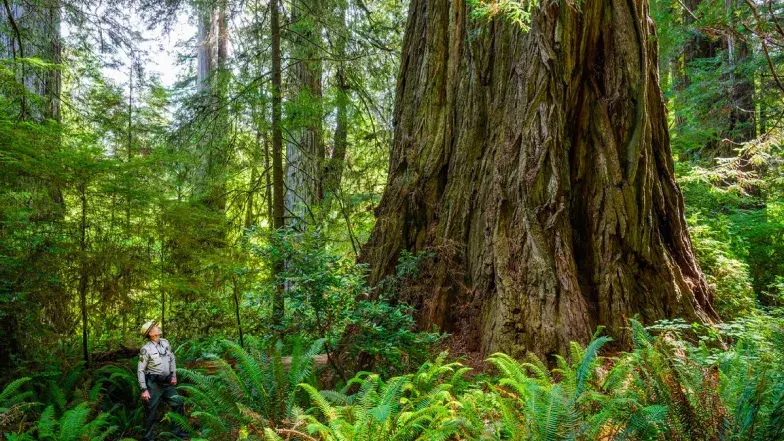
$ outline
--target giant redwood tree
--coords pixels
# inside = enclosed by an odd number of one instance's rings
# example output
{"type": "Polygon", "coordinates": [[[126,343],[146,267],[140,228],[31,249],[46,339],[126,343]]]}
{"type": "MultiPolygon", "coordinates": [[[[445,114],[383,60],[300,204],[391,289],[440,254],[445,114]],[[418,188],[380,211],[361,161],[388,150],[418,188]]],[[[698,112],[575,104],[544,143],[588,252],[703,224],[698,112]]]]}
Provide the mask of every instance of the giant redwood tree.
{"type": "Polygon", "coordinates": [[[463,338],[473,350],[547,353],[564,352],[570,340],[586,341],[599,324],[620,342],[628,342],[628,319],[636,315],[646,322],[671,317],[708,322],[715,319],[709,287],[695,259],[684,217],[683,199],[674,179],[665,110],[658,83],[656,38],[647,0],[599,0],[543,2],[531,16],[530,31],[501,16],[479,22],[472,19],[465,0],[411,0],[396,97],[395,128],[387,187],[377,211],[377,223],[362,257],[371,264],[371,283],[394,271],[401,250],[433,252],[418,285],[405,287],[400,297],[418,307],[422,326],[436,325],[463,338]]]}

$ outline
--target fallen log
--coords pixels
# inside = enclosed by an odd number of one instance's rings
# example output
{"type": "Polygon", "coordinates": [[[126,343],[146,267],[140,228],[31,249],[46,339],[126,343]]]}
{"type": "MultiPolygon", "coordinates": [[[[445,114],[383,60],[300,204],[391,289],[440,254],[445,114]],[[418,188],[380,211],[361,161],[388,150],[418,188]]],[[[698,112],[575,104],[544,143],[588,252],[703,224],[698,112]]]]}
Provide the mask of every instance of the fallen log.
{"type": "MultiPolygon", "coordinates": [[[[209,374],[214,374],[218,372],[221,364],[216,360],[195,360],[193,361],[185,362],[184,367],[191,369],[196,369],[203,370],[209,374]]],[[[314,365],[318,368],[327,366],[329,363],[327,354],[319,354],[314,357],[314,365]]],[[[283,366],[288,369],[290,367],[292,360],[291,356],[281,357],[281,359],[283,366]]],[[[229,358],[224,360],[233,368],[236,364],[236,359],[232,358],[229,358]]]]}
{"type": "MultiPolygon", "coordinates": [[[[123,346],[116,349],[100,353],[96,353],[91,356],[91,360],[95,366],[102,366],[108,364],[113,364],[121,360],[131,359],[137,357],[139,353],[139,348],[127,347],[123,346]]],[[[220,364],[215,360],[192,360],[177,364],[188,369],[197,369],[204,370],[210,374],[216,373],[219,369],[220,364]]],[[[314,365],[318,368],[327,366],[329,362],[327,354],[319,354],[314,357],[314,365]]],[[[292,360],[292,356],[286,356],[281,359],[285,368],[289,368],[292,360]]],[[[230,365],[234,367],[236,363],[236,359],[232,358],[224,359],[230,365]]]]}

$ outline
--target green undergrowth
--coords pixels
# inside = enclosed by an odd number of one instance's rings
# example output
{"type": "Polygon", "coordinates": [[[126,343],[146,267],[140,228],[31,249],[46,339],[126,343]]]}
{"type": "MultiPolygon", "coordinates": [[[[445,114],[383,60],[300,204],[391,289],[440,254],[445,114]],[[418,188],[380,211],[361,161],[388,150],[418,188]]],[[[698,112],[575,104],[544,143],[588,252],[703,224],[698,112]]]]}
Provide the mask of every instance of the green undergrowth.
{"type": "MultiPolygon", "coordinates": [[[[244,346],[225,340],[210,344],[216,351],[209,370],[202,365],[179,369],[180,390],[188,406],[188,419],[180,421],[196,440],[380,440],[749,440],[772,441],[784,439],[784,330],[784,313],[772,311],[712,327],[690,324],[677,320],[661,322],[646,328],[633,319],[630,324],[634,347],[628,352],[605,356],[601,350],[611,339],[598,332],[588,345],[572,344],[570,354],[556,357],[552,367],[532,355],[520,361],[498,352],[486,359],[492,368],[485,374],[473,375],[470,369],[443,352],[410,373],[388,377],[362,370],[343,383],[330,376],[336,388],[324,389],[330,367],[314,367],[314,359],[324,349],[324,340],[294,343],[289,357],[283,357],[283,346],[248,337],[244,346]]],[[[141,415],[133,367],[131,362],[108,365],[88,371],[78,367],[67,374],[52,372],[12,381],[0,394],[0,431],[8,440],[110,440],[138,438],[141,415]]],[[[161,439],[167,439],[165,429],[179,417],[169,412],[161,427],[161,439]]]]}
{"type": "Polygon", "coordinates": [[[598,334],[586,347],[574,343],[568,357],[557,357],[556,366],[551,369],[535,356],[519,361],[499,352],[487,358],[497,372],[490,380],[467,380],[468,369],[457,363],[447,363],[444,355],[424,365],[415,373],[383,380],[371,373],[360,373],[340,391],[319,391],[307,384],[301,386],[309,395],[312,407],[295,416],[289,427],[264,429],[264,440],[285,440],[294,430],[300,439],[343,440],[678,440],[780,440],[784,434],[784,388],[780,348],[784,340],[780,317],[770,316],[737,322],[712,331],[708,336],[701,330],[678,322],[662,323],[648,331],[635,321],[631,322],[634,350],[612,357],[600,357],[600,349],[611,340],[598,334]]]}

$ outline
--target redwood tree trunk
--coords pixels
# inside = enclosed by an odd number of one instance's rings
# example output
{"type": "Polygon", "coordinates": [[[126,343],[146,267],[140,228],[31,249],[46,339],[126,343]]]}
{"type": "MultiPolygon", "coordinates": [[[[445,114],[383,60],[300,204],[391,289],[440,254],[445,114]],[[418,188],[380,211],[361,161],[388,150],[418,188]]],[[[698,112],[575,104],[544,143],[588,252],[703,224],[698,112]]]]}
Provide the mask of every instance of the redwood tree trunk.
{"type": "Polygon", "coordinates": [[[198,14],[197,89],[204,101],[205,109],[204,125],[197,148],[200,159],[195,178],[195,186],[196,196],[209,208],[216,212],[224,213],[226,206],[226,165],[229,156],[226,133],[230,130],[226,110],[227,76],[225,71],[228,54],[228,14],[226,0],[219,0],[215,2],[199,6],[198,14]]]}
{"type": "Polygon", "coordinates": [[[292,51],[293,64],[290,69],[290,99],[296,104],[288,114],[288,132],[290,132],[286,145],[286,189],[285,200],[288,225],[301,229],[312,220],[311,207],[320,202],[323,196],[321,169],[323,167],[324,149],[322,138],[322,63],[320,59],[319,49],[321,45],[321,27],[319,19],[320,1],[304,0],[292,3],[292,18],[290,26],[294,31],[292,51]]]}
{"type": "Polygon", "coordinates": [[[334,81],[337,87],[336,106],[336,119],[332,151],[329,159],[326,163],[324,173],[324,186],[326,191],[335,195],[337,194],[341,183],[348,143],[348,109],[350,102],[350,89],[346,75],[346,47],[348,30],[346,24],[346,11],[347,5],[343,0],[337,3],[337,29],[334,36],[334,42],[335,52],[338,59],[335,69],[334,81]]]}
{"type": "MultiPolygon", "coordinates": [[[[282,159],[282,101],[281,97],[282,85],[280,34],[280,17],[278,0],[271,0],[270,5],[271,62],[272,66],[272,139],[273,203],[272,212],[273,217],[272,228],[278,231],[285,227],[284,220],[284,183],[282,159]]],[[[285,300],[283,296],[283,285],[277,284],[273,303],[273,324],[280,325],[285,311],[285,300]]],[[[273,278],[284,270],[282,259],[277,259],[273,264],[273,278]]]]}
{"type": "Polygon", "coordinates": [[[587,341],[599,324],[623,344],[629,342],[628,320],[636,314],[646,323],[671,316],[706,322],[715,319],[709,288],[695,259],[686,225],[682,197],[675,182],[664,107],[658,83],[656,42],[646,0],[597,0],[581,3],[580,11],[564,2],[553,2],[534,13],[529,33],[502,17],[480,23],[468,19],[465,0],[411,0],[396,99],[394,144],[391,152],[388,185],[377,212],[377,224],[361,257],[371,264],[371,283],[393,272],[401,250],[434,252],[437,256],[423,266],[424,276],[416,286],[407,286],[399,296],[419,308],[421,326],[436,325],[465,339],[469,350],[504,351],[516,356],[530,350],[542,355],[566,351],[570,340],[587,341]]]}

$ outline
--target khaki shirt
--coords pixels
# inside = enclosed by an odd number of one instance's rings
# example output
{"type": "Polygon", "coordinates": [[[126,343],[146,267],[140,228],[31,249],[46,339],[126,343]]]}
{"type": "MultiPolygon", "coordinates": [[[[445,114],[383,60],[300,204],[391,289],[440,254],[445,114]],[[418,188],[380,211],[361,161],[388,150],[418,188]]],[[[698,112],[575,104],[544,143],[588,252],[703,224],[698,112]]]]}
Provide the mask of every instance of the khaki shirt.
{"type": "Polygon", "coordinates": [[[142,390],[147,389],[145,378],[145,373],[161,375],[165,376],[176,373],[176,359],[169,343],[166,339],[161,338],[158,344],[150,340],[141,348],[139,358],[137,369],[137,379],[142,390]]]}

